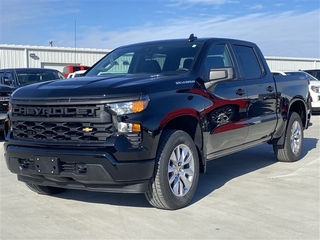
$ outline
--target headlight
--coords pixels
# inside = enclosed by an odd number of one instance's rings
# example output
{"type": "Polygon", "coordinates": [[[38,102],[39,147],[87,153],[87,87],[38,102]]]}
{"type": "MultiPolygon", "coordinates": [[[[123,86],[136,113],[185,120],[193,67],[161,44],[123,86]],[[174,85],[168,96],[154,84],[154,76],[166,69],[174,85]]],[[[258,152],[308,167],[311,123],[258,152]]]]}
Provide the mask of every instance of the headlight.
{"type": "Polygon", "coordinates": [[[126,102],[113,103],[107,104],[108,107],[118,115],[123,115],[127,114],[136,113],[140,112],[147,108],[149,101],[150,100],[148,96],[143,96],[139,99],[141,100],[126,102]]]}
{"type": "Polygon", "coordinates": [[[315,92],[315,93],[319,93],[319,87],[313,86],[311,86],[311,90],[315,92]]]}

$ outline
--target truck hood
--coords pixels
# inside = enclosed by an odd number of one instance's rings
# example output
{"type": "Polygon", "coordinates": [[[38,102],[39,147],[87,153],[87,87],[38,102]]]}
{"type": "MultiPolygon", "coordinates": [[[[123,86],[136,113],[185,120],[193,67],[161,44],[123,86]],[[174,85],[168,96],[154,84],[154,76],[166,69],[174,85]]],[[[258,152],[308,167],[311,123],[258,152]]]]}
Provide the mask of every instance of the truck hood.
{"type": "Polygon", "coordinates": [[[109,75],[111,76],[96,77],[84,77],[61,80],[54,80],[30,85],[17,89],[12,95],[12,99],[46,99],[48,98],[57,99],[101,98],[119,98],[133,96],[139,96],[148,85],[164,85],[164,82],[167,82],[173,79],[181,78],[180,76],[144,75],[109,75]]]}
{"type": "Polygon", "coordinates": [[[3,93],[9,93],[13,92],[16,88],[17,87],[14,87],[6,85],[0,84],[0,92],[3,93]]]}

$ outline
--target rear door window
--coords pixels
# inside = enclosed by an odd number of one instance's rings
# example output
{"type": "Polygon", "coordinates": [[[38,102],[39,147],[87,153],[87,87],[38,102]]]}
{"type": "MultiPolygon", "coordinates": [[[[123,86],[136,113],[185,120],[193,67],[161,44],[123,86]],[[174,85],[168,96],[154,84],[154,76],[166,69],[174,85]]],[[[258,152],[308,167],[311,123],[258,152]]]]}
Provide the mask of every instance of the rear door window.
{"type": "Polygon", "coordinates": [[[263,70],[260,63],[259,62],[257,55],[253,47],[247,46],[238,45],[234,45],[233,47],[241,68],[243,76],[247,79],[260,78],[263,73],[263,70]]]}

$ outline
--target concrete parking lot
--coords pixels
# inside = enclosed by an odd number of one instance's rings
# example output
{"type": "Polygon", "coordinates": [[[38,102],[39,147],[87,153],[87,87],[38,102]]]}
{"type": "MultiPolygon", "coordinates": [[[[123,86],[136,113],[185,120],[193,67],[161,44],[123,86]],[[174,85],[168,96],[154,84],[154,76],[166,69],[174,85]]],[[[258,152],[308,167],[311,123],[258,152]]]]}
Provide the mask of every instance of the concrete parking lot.
{"type": "Polygon", "coordinates": [[[187,207],[176,211],[159,210],[151,207],[142,194],[118,194],[91,192],[76,190],[70,190],[55,196],[47,196],[39,195],[29,190],[22,182],[18,182],[15,175],[9,172],[6,167],[3,156],[3,149],[0,150],[0,202],[1,206],[0,225],[0,239],[291,239],[316,240],[320,239],[319,231],[320,225],[319,213],[320,209],[319,191],[320,187],[320,170],[319,166],[320,156],[319,138],[320,134],[320,114],[312,117],[313,126],[305,131],[305,143],[301,160],[293,163],[285,163],[277,162],[270,145],[263,145],[228,156],[210,162],[206,173],[200,176],[199,186],[194,199],[187,207]]]}

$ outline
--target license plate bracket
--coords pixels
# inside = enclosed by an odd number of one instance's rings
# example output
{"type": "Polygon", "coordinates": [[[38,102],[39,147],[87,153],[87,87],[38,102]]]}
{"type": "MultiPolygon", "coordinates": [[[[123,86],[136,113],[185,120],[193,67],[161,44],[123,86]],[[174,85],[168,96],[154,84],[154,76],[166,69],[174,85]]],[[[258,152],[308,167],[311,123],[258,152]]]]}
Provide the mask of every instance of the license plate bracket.
{"type": "Polygon", "coordinates": [[[36,156],[35,159],[35,170],[37,173],[44,174],[54,174],[56,175],[60,173],[60,163],[59,158],[55,157],[40,156],[36,156]]]}

